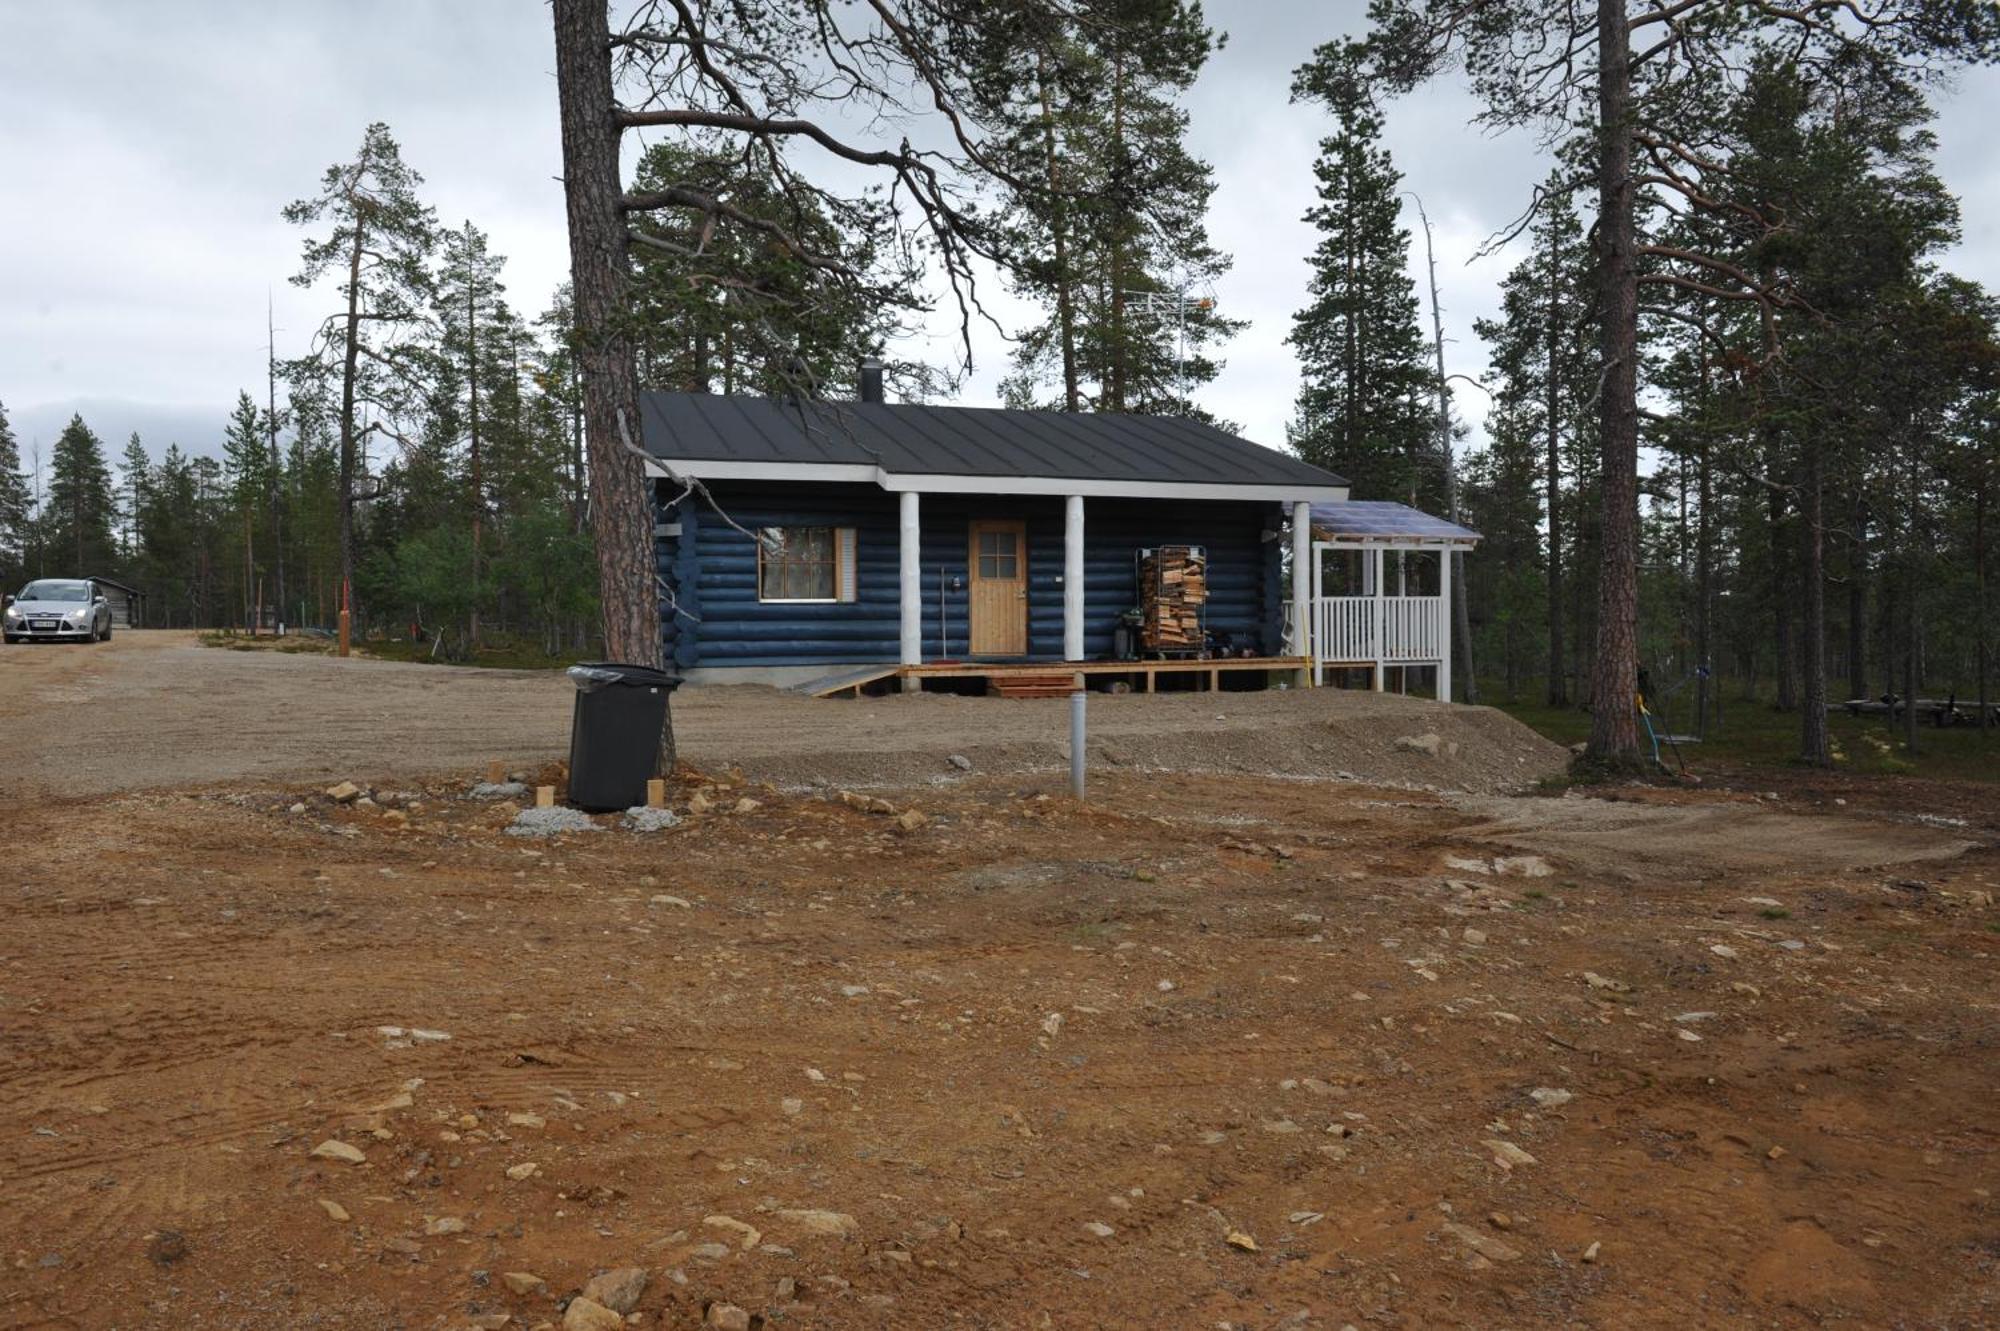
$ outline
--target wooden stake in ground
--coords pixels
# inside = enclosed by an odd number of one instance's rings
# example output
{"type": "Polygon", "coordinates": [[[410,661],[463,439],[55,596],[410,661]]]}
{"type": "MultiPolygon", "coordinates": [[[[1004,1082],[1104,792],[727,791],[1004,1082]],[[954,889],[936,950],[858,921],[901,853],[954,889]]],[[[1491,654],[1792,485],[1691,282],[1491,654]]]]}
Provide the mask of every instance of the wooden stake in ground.
{"type": "Polygon", "coordinates": [[[505,765],[496,759],[488,763],[486,780],[490,784],[501,784],[505,779],[505,765]]]}
{"type": "Polygon", "coordinates": [[[664,780],[660,778],[652,778],[647,781],[646,800],[647,807],[656,808],[664,807],[666,801],[664,780]]]}
{"type": "Polygon", "coordinates": [[[555,803],[555,788],[550,785],[541,785],[536,787],[536,808],[553,808],[555,803]]]}

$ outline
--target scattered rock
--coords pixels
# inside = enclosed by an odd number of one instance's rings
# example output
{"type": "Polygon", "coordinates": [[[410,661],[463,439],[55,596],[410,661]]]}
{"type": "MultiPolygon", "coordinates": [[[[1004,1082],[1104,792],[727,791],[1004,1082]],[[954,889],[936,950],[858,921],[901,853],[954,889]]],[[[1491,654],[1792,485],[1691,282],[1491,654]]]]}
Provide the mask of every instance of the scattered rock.
{"type": "Polygon", "coordinates": [[[953,767],[961,771],[970,771],[973,767],[972,761],[964,755],[955,753],[947,756],[947,762],[953,767]]]}
{"type": "Polygon", "coordinates": [[[1536,1087],[1529,1092],[1529,1096],[1537,1106],[1546,1109],[1558,1108],[1573,1101],[1573,1093],[1565,1089],[1542,1087],[1536,1087]]]}
{"type": "Polygon", "coordinates": [[[1100,1239],[1108,1239],[1114,1236],[1116,1232],[1112,1226],[1098,1221],[1091,1221],[1085,1223],[1082,1227],[1086,1232],[1100,1239]]]}
{"type": "Polygon", "coordinates": [[[538,1164],[531,1162],[524,1162],[507,1168],[505,1172],[508,1179],[516,1181],[522,1181],[534,1176],[539,1170],[538,1164]]]}
{"type": "Polygon", "coordinates": [[[349,1212],[339,1203],[330,1199],[321,1198],[317,1203],[329,1218],[338,1223],[348,1223],[352,1218],[349,1212]]]}
{"type": "Polygon", "coordinates": [[[763,808],[762,802],[754,798],[746,796],[739,799],[733,807],[733,813],[741,815],[753,813],[763,808]]]}
{"type": "Polygon", "coordinates": [[[1225,1241],[1229,1246],[1248,1252],[1256,1252],[1261,1251],[1257,1242],[1249,1233],[1239,1230],[1231,1230],[1226,1236],[1225,1241]]]}
{"type": "Polygon", "coordinates": [[[1059,1033],[1064,1023],[1064,1015],[1060,1012],[1051,1012],[1046,1015],[1041,1024],[1041,1028],[1046,1035],[1053,1037],[1059,1033]]]}
{"type": "Polygon", "coordinates": [[[1463,940],[1470,945],[1479,946],[1487,943],[1488,935],[1483,931],[1473,927],[1466,927],[1462,933],[1463,940]]]}
{"type": "Polygon", "coordinates": [[[1523,1255],[1519,1250],[1492,1235],[1456,1222],[1447,1222],[1443,1227],[1444,1231],[1459,1241],[1474,1253],[1490,1262],[1500,1263],[1518,1260],[1523,1255]]]}
{"type": "Polygon", "coordinates": [[[503,1272],[500,1277],[503,1284],[514,1294],[525,1296],[539,1293],[546,1289],[546,1281],[531,1272],[503,1272]]]}
{"type": "Polygon", "coordinates": [[[365,1162],[365,1156],[358,1148],[336,1139],[327,1139],[312,1149],[310,1156],[314,1158],[334,1160],[357,1165],[365,1162]]]}
{"type": "Polygon", "coordinates": [[[327,789],[324,794],[334,802],[340,804],[351,804],[361,796],[363,790],[350,781],[343,781],[327,789]]]}
{"type": "Polygon", "coordinates": [[[1442,737],[1432,731],[1423,734],[1403,736],[1394,740],[1394,749],[1403,752],[1415,752],[1434,757],[1438,755],[1444,744],[1442,737]]]}
{"type": "Polygon", "coordinates": [[[470,1319],[470,1325],[480,1331],[503,1331],[512,1321],[512,1315],[504,1312],[493,1312],[473,1315],[470,1319]]]}
{"type": "Polygon", "coordinates": [[[737,1305],[719,1302],[709,1305],[704,1321],[705,1325],[717,1331],[750,1331],[751,1321],[748,1312],[737,1305]]]}
{"type": "Polygon", "coordinates": [[[471,787],[467,797],[477,800],[490,801],[519,798],[528,795],[528,788],[524,783],[513,781],[502,782],[480,782],[471,787]]]}
{"type": "Polygon", "coordinates": [[[927,816],[919,810],[910,809],[904,811],[895,818],[895,825],[901,830],[907,832],[918,830],[929,821],[927,816]]]}
{"type": "Polygon", "coordinates": [[[430,1219],[425,1224],[424,1231],[427,1236],[440,1237],[465,1232],[466,1225],[463,1219],[455,1216],[445,1216],[430,1219]]]}
{"type": "Polygon", "coordinates": [[[1601,1249],[1601,1241],[1593,1241],[1584,1251],[1581,1259],[1584,1263],[1593,1264],[1598,1262],[1601,1249]]]}
{"type": "Polygon", "coordinates": [[[623,1331],[624,1325],[623,1317],[609,1308],[586,1297],[579,1297],[572,1300],[565,1311],[562,1326],[565,1331],[623,1331]]]}
{"type": "Polygon", "coordinates": [[[546,1121],[542,1116],[527,1112],[512,1112],[507,1115],[506,1121],[510,1126],[531,1129],[539,1129],[546,1126],[546,1121]]]}
{"type": "Polygon", "coordinates": [[[1603,976],[1591,971],[1584,971],[1581,976],[1591,988],[1618,993],[1631,993],[1631,986],[1623,982],[1603,976]]]}
{"type": "Polygon", "coordinates": [[[761,1240],[761,1232],[749,1224],[725,1215],[711,1215],[704,1218],[702,1223],[706,1226],[739,1235],[742,1249],[747,1250],[755,1248],[761,1240]]]}
{"type": "Polygon", "coordinates": [[[691,909],[691,902],[681,897],[669,894],[656,894],[649,899],[650,904],[667,906],[682,909],[691,909]]]}
{"type": "Polygon", "coordinates": [[[1492,1153],[1493,1162],[1506,1170],[1510,1170],[1516,1166],[1537,1163],[1536,1158],[1515,1144],[1501,1139],[1486,1139],[1483,1143],[1492,1153]]]}
{"type": "Polygon", "coordinates": [[[599,1274],[584,1285],[581,1298],[600,1304],[618,1315],[630,1313],[636,1308],[648,1282],[647,1271],[638,1267],[625,1267],[599,1274]]]}
{"type": "Polygon", "coordinates": [[[781,1209],[775,1213],[780,1219],[798,1227],[808,1234],[818,1236],[847,1238],[858,1232],[858,1221],[850,1214],[820,1209],[781,1209]]]}
{"type": "Polygon", "coordinates": [[[670,809],[645,806],[637,806],[627,810],[620,823],[627,830],[642,833],[652,833],[671,829],[681,825],[681,817],[670,809]]]}
{"type": "Polygon", "coordinates": [[[170,1266],[184,1259],[188,1252],[188,1244],[183,1234],[174,1230],[161,1230],[151,1235],[147,1248],[147,1257],[155,1264],[162,1267],[170,1266]]]}
{"type": "Polygon", "coordinates": [[[288,813],[295,815],[300,815],[307,812],[307,806],[302,802],[296,802],[289,806],[288,813]]]}
{"type": "Polygon", "coordinates": [[[520,811],[513,822],[505,830],[508,835],[520,837],[543,837],[574,832],[598,832],[603,830],[590,816],[579,810],[563,806],[525,808],[520,811]]]}

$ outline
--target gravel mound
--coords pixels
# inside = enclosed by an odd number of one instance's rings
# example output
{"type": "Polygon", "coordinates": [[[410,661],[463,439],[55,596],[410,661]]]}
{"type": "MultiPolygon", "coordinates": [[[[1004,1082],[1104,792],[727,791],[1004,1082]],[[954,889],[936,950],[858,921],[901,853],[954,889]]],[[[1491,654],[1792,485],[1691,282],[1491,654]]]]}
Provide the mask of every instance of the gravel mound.
{"type": "Polygon", "coordinates": [[[631,831],[646,833],[668,830],[680,826],[681,818],[670,809],[641,806],[636,806],[627,810],[621,821],[621,825],[631,831]]]}
{"type": "Polygon", "coordinates": [[[506,831],[509,835],[541,837],[571,832],[597,832],[603,830],[591,817],[581,811],[563,806],[523,809],[506,831]]]}
{"type": "Polygon", "coordinates": [[[511,781],[497,783],[480,782],[470,788],[467,795],[473,799],[493,801],[524,797],[528,792],[528,788],[524,783],[511,781]]]}

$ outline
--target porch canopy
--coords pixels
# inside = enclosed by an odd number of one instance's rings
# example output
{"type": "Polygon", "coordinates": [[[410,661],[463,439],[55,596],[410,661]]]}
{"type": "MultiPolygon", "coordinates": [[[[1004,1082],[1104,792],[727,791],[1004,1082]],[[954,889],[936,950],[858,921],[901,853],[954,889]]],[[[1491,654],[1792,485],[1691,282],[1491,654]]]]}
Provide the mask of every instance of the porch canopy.
{"type": "Polygon", "coordinates": [[[1387,666],[1436,665],[1438,698],[1449,700],[1452,687],[1451,599],[1454,555],[1471,549],[1482,538],[1473,530],[1398,502],[1345,500],[1313,502],[1310,506],[1311,548],[1310,571],[1312,675],[1317,683],[1328,668],[1367,667],[1373,670],[1374,688],[1382,690],[1387,666]],[[1437,594],[1411,595],[1409,572],[1400,558],[1395,595],[1389,594],[1388,553],[1437,556],[1437,594]],[[1360,595],[1325,595],[1326,557],[1329,552],[1358,554],[1360,595]]]}

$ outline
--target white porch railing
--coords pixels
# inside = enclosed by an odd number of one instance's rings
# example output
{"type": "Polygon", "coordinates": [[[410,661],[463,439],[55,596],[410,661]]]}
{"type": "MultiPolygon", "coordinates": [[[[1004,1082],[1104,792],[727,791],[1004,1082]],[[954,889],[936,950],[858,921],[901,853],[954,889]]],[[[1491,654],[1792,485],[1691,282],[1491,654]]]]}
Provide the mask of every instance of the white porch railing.
{"type": "Polygon", "coordinates": [[[1316,666],[1330,663],[1353,664],[1394,663],[1441,660],[1444,652],[1444,605],[1442,596],[1389,597],[1320,597],[1314,602],[1312,654],[1316,666]]]}

